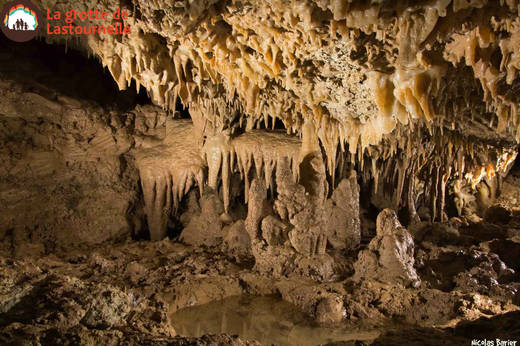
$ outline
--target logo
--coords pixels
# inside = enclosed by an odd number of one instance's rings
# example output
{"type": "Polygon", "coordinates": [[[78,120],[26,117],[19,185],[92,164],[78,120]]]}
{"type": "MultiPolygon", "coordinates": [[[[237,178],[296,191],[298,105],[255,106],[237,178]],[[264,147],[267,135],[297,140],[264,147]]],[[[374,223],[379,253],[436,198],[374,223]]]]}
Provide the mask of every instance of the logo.
{"type": "Polygon", "coordinates": [[[2,21],[0,23],[2,32],[10,39],[17,42],[25,42],[31,40],[38,34],[41,24],[40,22],[41,16],[40,10],[28,0],[16,0],[10,2],[5,5],[1,13],[0,17],[2,21]]]}

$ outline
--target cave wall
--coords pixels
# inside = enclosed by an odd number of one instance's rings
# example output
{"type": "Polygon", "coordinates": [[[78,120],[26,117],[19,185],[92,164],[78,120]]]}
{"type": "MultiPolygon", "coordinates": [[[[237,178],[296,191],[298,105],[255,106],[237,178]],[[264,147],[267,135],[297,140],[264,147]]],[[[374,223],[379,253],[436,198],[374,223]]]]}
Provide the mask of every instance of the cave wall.
{"type": "Polygon", "coordinates": [[[123,111],[136,101],[136,96],[120,94],[98,64],[73,53],[66,55],[61,48],[49,47],[42,43],[24,48],[2,39],[0,102],[0,133],[2,165],[0,172],[1,195],[0,230],[3,251],[8,255],[24,256],[28,253],[43,254],[76,248],[84,248],[109,241],[122,240],[133,235],[139,227],[139,218],[133,219],[132,214],[139,215],[139,177],[132,158],[125,155],[133,144],[129,128],[140,128],[133,122],[145,113],[138,110],[133,113],[123,111]],[[69,71],[76,70],[75,64],[83,64],[83,69],[72,78],[69,71]]]}

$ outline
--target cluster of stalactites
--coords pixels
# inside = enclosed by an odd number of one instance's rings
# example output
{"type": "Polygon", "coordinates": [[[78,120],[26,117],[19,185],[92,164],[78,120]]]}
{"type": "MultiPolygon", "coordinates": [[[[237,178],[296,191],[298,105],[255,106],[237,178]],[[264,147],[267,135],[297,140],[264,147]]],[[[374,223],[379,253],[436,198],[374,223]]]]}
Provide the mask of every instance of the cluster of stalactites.
{"type": "MultiPolygon", "coordinates": [[[[209,168],[209,185],[216,188],[221,178],[223,190],[228,191],[231,172],[238,170],[245,181],[252,166],[262,174],[268,186],[279,156],[266,149],[257,152],[240,143],[261,127],[273,127],[280,120],[290,134],[302,134],[305,125],[311,122],[324,150],[329,175],[333,181],[345,154],[363,170],[366,155],[372,160],[371,173],[378,186],[379,176],[397,178],[397,199],[401,200],[404,181],[414,172],[429,171],[435,186],[433,195],[443,195],[445,181],[455,175],[471,181],[480,176],[475,167],[488,167],[488,162],[477,164],[468,145],[450,137],[442,142],[442,118],[454,118],[447,107],[454,106],[452,113],[462,113],[457,104],[446,99],[446,85],[450,83],[450,74],[464,58],[483,88],[486,111],[498,114],[498,131],[514,127],[520,140],[520,126],[517,111],[517,100],[499,91],[499,82],[515,83],[520,64],[518,18],[506,14],[503,20],[480,25],[473,30],[461,27],[463,34],[452,34],[436,29],[440,20],[456,22],[457,16],[473,9],[480,10],[489,4],[485,1],[441,0],[412,4],[408,1],[383,2],[339,1],[298,1],[287,7],[284,1],[232,2],[220,13],[202,14],[210,7],[201,5],[189,30],[184,32],[176,21],[178,9],[170,13],[163,9],[164,1],[138,2],[144,16],[158,10],[165,12],[160,25],[151,20],[130,19],[132,34],[121,39],[89,37],[89,46],[109,69],[120,87],[124,89],[134,80],[148,90],[155,103],[173,110],[178,98],[187,106],[200,108],[207,125],[218,134],[208,139],[204,151],[205,162],[209,168]],[[326,73],[336,76],[358,73],[367,77],[359,92],[367,92],[367,108],[354,114],[343,112],[332,92],[316,81],[327,79],[326,73]],[[346,47],[340,59],[331,65],[330,47],[346,47]],[[502,60],[499,67],[491,63],[493,49],[500,49],[502,60]],[[357,61],[355,57],[361,43],[366,49],[367,61],[357,61]],[[417,143],[426,127],[431,143],[417,143]],[[436,40],[447,43],[443,52],[434,51],[436,40]],[[247,134],[233,138],[236,128],[247,134]],[[392,171],[390,161],[403,167],[392,171]],[[501,30],[512,34],[497,37],[501,30]],[[439,107],[439,98],[444,104],[439,107]]],[[[511,12],[518,10],[518,1],[509,0],[498,3],[511,12]]],[[[351,80],[345,78],[343,88],[354,87],[351,80]]],[[[225,191],[224,196],[227,209],[230,203],[225,191]]],[[[465,106],[474,109],[470,99],[465,106]]],[[[491,162],[497,171],[497,162],[491,162]]]]}
{"type": "Polygon", "coordinates": [[[192,187],[196,185],[199,187],[201,196],[205,181],[205,164],[201,158],[198,140],[195,135],[191,121],[167,119],[166,124],[166,135],[164,140],[150,145],[141,144],[132,151],[139,172],[148,224],[152,240],[162,239],[166,234],[167,223],[171,213],[176,211],[183,196],[187,194],[192,187]]]}
{"type": "MultiPolygon", "coordinates": [[[[174,108],[178,96],[185,105],[195,104],[202,105],[215,127],[224,127],[227,119],[239,112],[247,114],[247,127],[252,130],[263,118],[266,123],[271,119],[280,119],[291,133],[300,132],[305,119],[313,118],[320,138],[330,157],[334,157],[338,146],[348,145],[352,152],[376,144],[394,129],[397,121],[406,124],[408,119],[423,116],[427,119],[434,117],[427,95],[442,75],[441,67],[416,67],[402,66],[393,75],[375,77],[378,81],[370,84],[374,89],[374,99],[381,110],[380,115],[368,114],[365,120],[355,117],[336,119],[330,115],[335,113],[326,105],[332,97],[319,88],[302,67],[309,45],[321,46],[321,41],[342,40],[350,41],[357,36],[356,30],[363,22],[366,27],[379,22],[377,6],[343,8],[337,4],[331,4],[335,19],[330,24],[331,32],[322,29],[312,17],[315,10],[315,4],[303,2],[284,12],[279,25],[288,27],[285,32],[262,22],[258,23],[251,14],[239,16],[231,11],[224,20],[209,18],[200,22],[191,35],[173,35],[163,38],[138,28],[146,28],[146,23],[135,21],[131,23],[136,28],[120,42],[112,37],[102,39],[90,38],[89,45],[111,72],[120,88],[124,89],[135,79],[137,86],[144,85],[156,103],[170,109],[174,108]]],[[[444,14],[446,4],[426,8],[436,16],[428,15],[421,20],[408,20],[415,29],[426,22],[434,24],[439,16],[444,14]]],[[[401,41],[421,43],[432,28],[419,32],[401,33],[401,41]]],[[[271,13],[268,5],[260,1],[258,14],[263,18],[271,13]]],[[[171,28],[164,24],[160,29],[168,33],[171,28]]],[[[273,8],[278,9],[282,4],[275,3],[273,8]]],[[[334,164],[329,159],[329,170],[334,164]]]]}
{"type": "Polygon", "coordinates": [[[232,139],[224,134],[219,134],[207,139],[203,149],[203,155],[208,167],[208,185],[216,190],[221,180],[225,211],[229,211],[230,201],[229,197],[230,181],[233,172],[238,171],[245,184],[245,201],[247,201],[251,175],[265,179],[265,187],[272,188],[275,170],[284,159],[289,162],[295,181],[297,181],[301,146],[301,142],[298,138],[278,132],[256,131],[251,131],[232,139]]]}
{"type": "MultiPolygon", "coordinates": [[[[276,29],[269,22],[255,21],[251,12],[239,15],[231,10],[225,16],[203,19],[190,35],[171,35],[164,38],[137,28],[146,28],[147,23],[136,21],[131,23],[137,29],[120,42],[109,37],[102,40],[89,39],[89,44],[109,69],[121,88],[125,88],[135,78],[137,86],[144,85],[158,104],[170,109],[174,108],[178,96],[185,105],[196,104],[208,110],[207,115],[215,128],[225,128],[237,113],[247,114],[246,126],[249,130],[257,127],[259,122],[280,119],[290,133],[301,132],[304,119],[314,119],[319,137],[327,152],[329,171],[333,168],[338,145],[342,147],[346,144],[351,152],[379,144],[383,138],[394,130],[397,124],[411,124],[410,120],[424,119],[428,121],[436,116],[430,100],[438,93],[438,85],[446,72],[446,66],[428,63],[420,53],[420,46],[433,31],[439,18],[445,16],[451,1],[432,1],[427,4],[407,7],[390,4],[404,14],[396,23],[380,14],[384,9],[380,4],[362,5],[356,2],[335,1],[319,7],[331,10],[333,17],[330,22],[330,31],[322,32],[320,23],[312,19],[317,5],[307,1],[296,4],[280,18],[267,10],[267,4],[258,2],[258,15],[264,19],[270,12],[278,26],[288,26],[286,31],[276,29]],[[398,53],[395,72],[391,74],[372,72],[367,86],[372,88],[373,99],[380,113],[364,117],[350,117],[338,119],[330,115],[334,113],[326,104],[331,101],[330,95],[318,89],[300,67],[310,45],[321,40],[344,40],[351,43],[359,29],[367,33],[376,32],[376,37],[383,39],[388,32],[379,27],[395,27],[396,46],[398,53]]],[[[518,60],[514,34],[510,39],[500,41],[504,54],[503,68],[508,71],[508,80],[514,78],[518,60]]],[[[454,13],[472,7],[483,7],[455,0],[452,4],[454,13]]],[[[169,33],[174,24],[167,15],[160,29],[169,33]]],[[[504,107],[495,109],[500,114],[506,114],[504,107]]],[[[282,8],[276,1],[272,6],[273,10],[282,8]]],[[[470,61],[474,53],[464,51],[470,61]]],[[[153,6],[160,8],[159,2],[153,6]]]]}
{"type": "Polygon", "coordinates": [[[518,76],[520,69],[520,17],[508,20],[494,20],[489,23],[480,24],[473,29],[463,34],[454,34],[452,42],[446,45],[445,52],[445,59],[455,64],[461,64],[464,60],[464,64],[472,68],[475,78],[479,80],[484,94],[484,101],[487,106],[487,111],[496,113],[498,119],[497,126],[497,132],[504,133],[511,131],[516,136],[516,140],[520,142],[519,100],[516,95],[507,92],[499,91],[500,83],[504,82],[511,87],[518,76]],[[496,52],[500,52],[501,59],[498,66],[492,61],[496,52]],[[501,39],[496,32],[502,30],[507,31],[510,35],[501,39]]]}
{"type": "Polygon", "coordinates": [[[373,180],[374,193],[378,194],[378,189],[388,187],[392,194],[394,208],[408,207],[413,214],[417,203],[430,208],[433,219],[444,217],[448,185],[451,180],[461,182],[475,192],[478,184],[485,179],[490,180],[494,179],[498,176],[505,176],[514,162],[517,155],[516,149],[513,145],[509,147],[495,147],[482,143],[472,141],[454,132],[445,132],[435,131],[431,134],[420,128],[416,131],[404,133],[398,140],[385,140],[385,144],[376,149],[369,149],[363,158],[370,163],[365,165],[362,158],[358,167],[363,172],[362,179],[368,181],[373,180]],[[416,200],[421,195],[422,201],[416,200]]]}
{"type": "MultiPolygon", "coordinates": [[[[237,113],[247,114],[246,126],[249,130],[257,127],[259,122],[280,119],[290,133],[300,132],[305,119],[314,119],[319,137],[327,152],[329,170],[333,169],[338,143],[342,148],[346,143],[351,153],[377,144],[395,129],[397,123],[407,125],[418,119],[429,121],[437,115],[431,105],[446,70],[445,66],[428,63],[421,53],[421,46],[435,29],[439,19],[446,16],[450,5],[455,13],[467,9],[484,7],[484,1],[475,2],[440,0],[412,6],[399,2],[388,4],[336,1],[315,3],[303,1],[286,8],[282,2],[259,2],[239,10],[232,6],[218,16],[203,17],[204,5],[197,10],[199,23],[184,35],[175,32],[177,11],[169,17],[167,10],[160,26],[154,26],[148,21],[130,21],[134,28],[131,35],[119,41],[111,37],[102,39],[89,38],[89,45],[111,72],[121,88],[125,88],[135,78],[137,86],[144,85],[158,104],[170,109],[174,108],[178,97],[186,105],[198,104],[208,111],[206,115],[215,128],[224,129],[237,113]],[[338,118],[333,109],[326,105],[332,101],[329,93],[317,87],[312,77],[321,72],[315,66],[310,74],[303,68],[312,51],[309,47],[323,50],[322,41],[331,43],[344,42],[354,45],[360,31],[368,34],[375,33],[377,39],[393,44],[398,51],[394,74],[376,72],[368,73],[373,99],[380,113],[338,118]],[[322,11],[330,10],[333,17],[324,22],[317,20],[320,7],[322,11]],[[389,10],[388,6],[394,9],[400,14],[396,18],[381,15],[389,10]],[[157,34],[150,33],[150,29],[157,30],[157,34]]],[[[515,78],[518,61],[515,33],[509,38],[500,41],[504,59],[500,67],[506,70],[508,82],[515,78]]],[[[161,1],[140,5],[144,14],[161,9],[161,1]]],[[[516,111],[513,104],[507,109],[501,106],[493,108],[502,118],[516,111]]],[[[479,69],[484,86],[487,91],[489,70],[479,69]]],[[[464,50],[469,62],[475,52],[464,50]]],[[[514,9],[514,2],[500,4],[514,9]]],[[[516,23],[512,21],[509,28],[513,33],[516,23]]],[[[320,17],[327,18],[324,11],[320,17]]]]}
{"type": "MultiPolygon", "coordinates": [[[[277,169],[283,164],[289,164],[295,184],[299,180],[302,158],[320,150],[314,124],[310,122],[304,125],[303,139],[277,131],[254,130],[235,136],[223,133],[208,137],[202,147],[195,134],[194,129],[189,120],[170,120],[166,121],[167,135],[161,143],[148,147],[140,147],[133,151],[140,174],[148,223],[154,239],[164,236],[169,215],[176,210],[182,197],[196,184],[201,191],[207,185],[216,191],[220,189],[226,212],[228,212],[232,202],[230,188],[235,173],[239,173],[244,185],[245,201],[247,202],[252,179],[263,179],[266,188],[272,189],[277,169]]],[[[369,147],[363,156],[346,153],[338,153],[334,169],[330,172],[332,183],[331,191],[334,187],[334,177],[345,169],[344,162],[351,160],[351,166],[362,172],[362,178],[365,182],[374,181],[374,194],[381,187],[390,186],[393,194],[395,209],[406,206],[413,210],[418,202],[417,196],[422,195],[421,205],[427,205],[432,209],[432,218],[443,217],[449,179],[464,180],[475,190],[476,185],[484,179],[490,179],[506,173],[516,157],[516,152],[512,149],[497,148],[469,141],[454,133],[447,132],[442,134],[435,132],[431,135],[424,129],[419,128],[416,132],[406,132],[400,137],[385,140],[385,145],[378,147],[369,147]],[[418,184],[422,186],[419,194],[418,184]],[[430,200],[424,200],[429,195],[430,200]]]]}
{"type": "Polygon", "coordinates": [[[275,170],[282,162],[288,162],[296,182],[298,178],[298,170],[303,147],[299,138],[279,132],[251,131],[232,138],[222,133],[207,138],[203,146],[197,135],[197,129],[191,121],[167,119],[166,124],[166,133],[163,140],[155,141],[140,140],[132,152],[139,171],[149,229],[153,239],[160,239],[165,236],[169,217],[176,212],[180,202],[192,187],[198,185],[201,195],[206,185],[217,191],[222,187],[222,195],[226,213],[230,209],[230,186],[233,173],[238,172],[245,183],[245,201],[247,201],[251,178],[265,179],[265,186],[272,189],[275,170]]]}

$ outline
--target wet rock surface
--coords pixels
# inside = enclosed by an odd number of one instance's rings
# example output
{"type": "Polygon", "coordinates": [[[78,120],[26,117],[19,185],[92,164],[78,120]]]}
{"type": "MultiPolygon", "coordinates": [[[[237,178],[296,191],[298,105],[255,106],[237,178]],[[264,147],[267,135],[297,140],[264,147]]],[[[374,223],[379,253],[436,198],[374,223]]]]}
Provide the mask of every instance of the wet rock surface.
{"type": "MultiPolygon", "coordinates": [[[[106,246],[89,253],[76,252],[63,256],[28,257],[21,260],[3,258],[0,264],[2,285],[0,323],[2,330],[0,336],[5,341],[54,340],[88,342],[88,340],[132,343],[191,342],[241,342],[227,337],[188,339],[175,337],[180,331],[168,320],[168,314],[187,307],[195,306],[242,294],[267,295],[278,295],[317,322],[331,327],[346,324],[363,325],[366,330],[379,330],[371,339],[362,341],[368,344],[382,342],[388,338],[405,337],[397,331],[407,327],[390,327],[394,334],[386,335],[382,326],[399,319],[408,326],[452,325],[461,320],[472,320],[481,316],[498,315],[516,309],[510,297],[489,290],[478,293],[459,286],[447,292],[426,287],[412,288],[370,280],[359,283],[351,279],[333,283],[320,283],[298,279],[268,277],[243,266],[238,266],[218,251],[204,250],[167,241],[145,242],[106,246]]],[[[443,329],[433,329],[448,340],[458,340],[456,335],[443,329]]],[[[413,338],[427,338],[424,331],[413,338]]]]}
{"type": "MultiPolygon", "coordinates": [[[[463,322],[493,316],[490,320],[477,320],[488,328],[482,335],[495,335],[495,321],[508,331],[513,327],[506,319],[512,320],[507,313],[518,309],[518,295],[519,283],[516,271],[491,250],[496,242],[516,243],[516,237],[483,241],[477,246],[452,245],[454,239],[443,236],[414,241],[391,210],[383,210],[378,217],[377,234],[354,264],[355,275],[338,281],[320,283],[321,278],[299,270],[298,255],[279,244],[289,241],[278,233],[263,245],[269,251],[285,251],[286,261],[278,267],[272,261],[273,253],[253,251],[255,267],[251,267],[251,257],[240,251],[246,243],[231,237],[247,233],[244,223],[238,222],[227,226],[227,235],[223,233],[224,248],[185,245],[167,240],[156,242],[141,241],[99,246],[88,251],[73,248],[59,255],[35,252],[22,258],[1,257],[0,336],[4,342],[16,341],[61,342],[65,343],[111,342],[163,344],[243,344],[248,342],[226,336],[202,337],[191,339],[177,336],[180,332],[167,316],[171,313],[189,307],[197,306],[244,294],[279,296],[316,322],[331,328],[348,325],[378,332],[358,342],[368,344],[392,344],[404,339],[414,343],[436,344],[432,340],[466,341],[473,336],[463,322]],[[365,255],[377,259],[368,266],[360,266],[365,255]],[[265,268],[278,268],[280,272],[267,272],[265,268]],[[242,262],[235,260],[243,256],[248,259],[242,262]],[[392,325],[399,320],[400,326],[392,325]]],[[[268,216],[263,223],[266,227],[283,227],[268,216]]],[[[514,266],[517,259],[510,257],[507,261],[514,266]]],[[[323,259],[319,259],[319,270],[323,270],[323,259]]],[[[423,225],[430,230],[439,226],[423,225]]],[[[264,237],[269,232],[263,232],[256,237],[264,237]]]]}

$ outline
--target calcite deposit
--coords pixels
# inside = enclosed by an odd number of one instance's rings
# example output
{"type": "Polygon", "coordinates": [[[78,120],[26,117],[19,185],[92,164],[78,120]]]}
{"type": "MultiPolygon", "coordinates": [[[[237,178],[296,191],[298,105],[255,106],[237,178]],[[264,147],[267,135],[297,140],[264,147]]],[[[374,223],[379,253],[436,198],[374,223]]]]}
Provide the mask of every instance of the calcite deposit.
{"type": "MultiPolygon", "coordinates": [[[[45,17],[37,39],[20,45],[2,37],[0,43],[0,344],[254,344],[258,341],[226,335],[226,319],[222,317],[221,336],[188,335],[168,317],[180,310],[240,295],[271,296],[289,303],[315,323],[334,330],[334,340],[367,344],[467,342],[476,338],[518,338],[513,321],[520,306],[520,170],[517,157],[520,141],[520,3],[516,0],[370,0],[188,0],[63,1],[32,0],[43,12],[127,11],[128,19],[73,19],[72,26],[123,24],[128,34],[55,35],[45,31],[45,17]],[[483,324],[490,335],[468,331],[483,324]],[[361,332],[343,337],[347,329],[361,332]]],[[[292,345],[307,340],[296,321],[284,320],[275,328],[295,334],[292,345]]],[[[65,24],[53,18],[53,26],[65,24]]]]}

